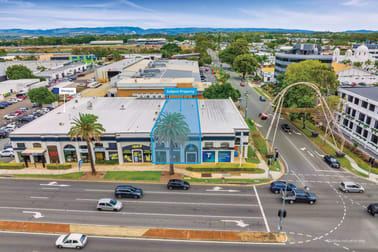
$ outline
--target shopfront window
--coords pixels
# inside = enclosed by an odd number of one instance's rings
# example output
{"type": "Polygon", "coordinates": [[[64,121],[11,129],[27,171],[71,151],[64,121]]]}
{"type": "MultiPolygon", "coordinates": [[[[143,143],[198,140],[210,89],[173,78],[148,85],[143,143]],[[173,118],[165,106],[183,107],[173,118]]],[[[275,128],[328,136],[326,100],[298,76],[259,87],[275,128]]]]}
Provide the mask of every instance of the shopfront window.
{"type": "Polygon", "coordinates": [[[47,146],[47,148],[50,160],[50,163],[59,163],[59,158],[57,148],[57,146],[53,145],[55,146],[47,146]]]}
{"type": "Polygon", "coordinates": [[[33,148],[41,148],[42,147],[40,143],[33,143],[33,148]]]}
{"type": "Polygon", "coordinates": [[[215,151],[203,151],[203,162],[215,162],[215,151]]]}
{"type": "Polygon", "coordinates": [[[79,161],[77,159],[76,148],[72,145],[66,145],[63,149],[64,152],[65,162],[75,162],[79,161]]]}
{"type": "Polygon", "coordinates": [[[119,160],[118,156],[118,152],[109,152],[109,160],[114,160],[118,161],[119,160]]]}
{"type": "Polygon", "coordinates": [[[229,151],[219,151],[218,154],[218,162],[231,162],[231,152],[229,151]]]}

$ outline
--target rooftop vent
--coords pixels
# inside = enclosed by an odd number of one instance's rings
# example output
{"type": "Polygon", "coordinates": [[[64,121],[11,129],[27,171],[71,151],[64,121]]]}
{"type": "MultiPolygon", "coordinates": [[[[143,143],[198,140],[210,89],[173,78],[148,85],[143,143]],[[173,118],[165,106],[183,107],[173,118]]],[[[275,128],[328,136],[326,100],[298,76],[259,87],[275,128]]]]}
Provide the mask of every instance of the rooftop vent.
{"type": "Polygon", "coordinates": [[[78,103],[78,99],[75,99],[75,103],[78,103]]]}
{"type": "Polygon", "coordinates": [[[120,110],[125,110],[125,106],[122,104],[120,108],[120,110]]]}
{"type": "Polygon", "coordinates": [[[64,124],[64,122],[59,122],[59,126],[63,126],[64,124]]]}
{"type": "Polygon", "coordinates": [[[90,101],[88,101],[87,105],[87,109],[90,110],[94,109],[93,108],[93,103],[90,101]]]}

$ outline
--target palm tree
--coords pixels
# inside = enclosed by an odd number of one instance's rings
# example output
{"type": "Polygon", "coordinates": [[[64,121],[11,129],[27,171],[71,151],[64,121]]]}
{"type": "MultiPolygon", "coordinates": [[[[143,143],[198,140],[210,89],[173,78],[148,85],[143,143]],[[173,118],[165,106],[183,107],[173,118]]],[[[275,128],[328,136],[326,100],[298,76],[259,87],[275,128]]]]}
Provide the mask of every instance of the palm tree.
{"type": "Polygon", "coordinates": [[[89,159],[91,165],[92,175],[96,175],[96,172],[94,162],[92,155],[92,150],[91,145],[92,139],[99,140],[99,137],[102,136],[105,130],[101,124],[97,122],[98,116],[91,114],[85,114],[79,113],[79,118],[75,118],[72,123],[71,121],[72,126],[68,133],[71,139],[75,139],[79,138],[86,141],[87,145],[89,159]]]}
{"type": "Polygon", "coordinates": [[[175,112],[171,113],[162,113],[159,120],[156,125],[154,131],[153,135],[155,141],[160,144],[163,143],[169,143],[169,151],[170,175],[174,175],[173,154],[173,149],[175,144],[179,145],[185,142],[188,138],[190,131],[188,124],[185,122],[185,118],[183,114],[175,112]]]}

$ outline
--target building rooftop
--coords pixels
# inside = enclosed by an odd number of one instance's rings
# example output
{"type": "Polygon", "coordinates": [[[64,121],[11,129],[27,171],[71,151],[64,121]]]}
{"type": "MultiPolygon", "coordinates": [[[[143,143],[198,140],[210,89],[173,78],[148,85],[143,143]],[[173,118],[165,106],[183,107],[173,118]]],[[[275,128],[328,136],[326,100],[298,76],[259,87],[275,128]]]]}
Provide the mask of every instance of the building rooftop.
{"type": "Polygon", "coordinates": [[[353,67],[354,66],[350,66],[334,62],[332,62],[332,67],[333,67],[335,72],[337,73],[337,72],[345,70],[353,67]]]}
{"type": "Polygon", "coordinates": [[[339,89],[341,90],[339,91],[345,90],[367,98],[377,102],[378,100],[378,87],[343,87],[339,89]]]}
{"type": "MultiPolygon", "coordinates": [[[[62,105],[43,116],[19,128],[12,132],[11,137],[24,136],[45,135],[46,137],[65,136],[71,127],[71,123],[73,119],[78,117],[79,113],[89,113],[97,115],[99,117],[98,121],[103,125],[106,131],[105,135],[121,134],[128,137],[145,136],[149,136],[159,114],[165,102],[165,99],[140,99],[129,97],[79,97],[70,101],[65,104],[65,114],[64,111],[64,105],[62,105]]],[[[213,100],[198,100],[200,122],[202,134],[219,134],[234,135],[236,130],[248,130],[248,127],[241,116],[231,99],[215,99],[213,100]]]]}
{"type": "Polygon", "coordinates": [[[40,80],[38,79],[18,79],[16,80],[8,80],[0,82],[0,94],[3,94],[8,92],[12,89],[14,91],[19,91],[23,89],[28,89],[28,87],[34,84],[39,83],[40,83],[40,80]]]}

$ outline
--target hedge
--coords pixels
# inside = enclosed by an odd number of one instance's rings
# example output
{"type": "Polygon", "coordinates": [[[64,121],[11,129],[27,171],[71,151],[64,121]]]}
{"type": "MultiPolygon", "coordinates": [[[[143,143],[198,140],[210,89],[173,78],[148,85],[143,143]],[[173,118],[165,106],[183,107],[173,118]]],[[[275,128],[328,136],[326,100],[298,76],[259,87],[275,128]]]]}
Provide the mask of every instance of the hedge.
{"type": "Polygon", "coordinates": [[[47,164],[47,169],[58,170],[64,170],[71,169],[72,167],[72,165],[70,164],[47,164]]]}
{"type": "Polygon", "coordinates": [[[113,165],[119,164],[119,161],[117,160],[96,160],[95,163],[98,164],[113,165]]]}
{"type": "Polygon", "coordinates": [[[249,172],[258,173],[262,173],[266,172],[263,169],[257,168],[255,164],[250,163],[246,163],[242,164],[239,168],[239,164],[229,163],[218,163],[216,164],[209,164],[195,165],[185,168],[189,171],[200,172],[249,172]]]}
{"type": "Polygon", "coordinates": [[[25,168],[24,163],[10,163],[0,162],[0,169],[21,169],[25,168]]]}

